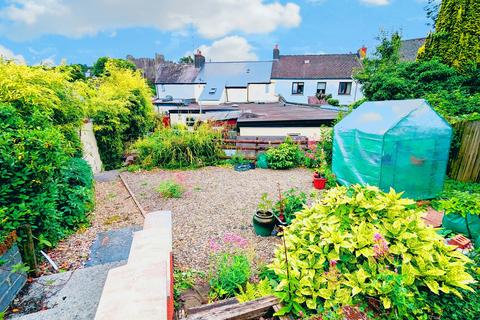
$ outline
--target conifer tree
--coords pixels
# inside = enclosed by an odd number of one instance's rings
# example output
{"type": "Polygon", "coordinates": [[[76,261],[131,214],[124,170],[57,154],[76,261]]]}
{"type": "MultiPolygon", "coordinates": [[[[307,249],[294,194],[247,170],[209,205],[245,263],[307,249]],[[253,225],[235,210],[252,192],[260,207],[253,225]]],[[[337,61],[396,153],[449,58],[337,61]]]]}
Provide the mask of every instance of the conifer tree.
{"type": "Polygon", "coordinates": [[[440,9],[434,32],[429,35],[424,46],[419,51],[419,59],[423,59],[428,60],[433,58],[437,58],[442,62],[461,70],[473,65],[480,66],[480,0],[443,0],[440,9]]]}

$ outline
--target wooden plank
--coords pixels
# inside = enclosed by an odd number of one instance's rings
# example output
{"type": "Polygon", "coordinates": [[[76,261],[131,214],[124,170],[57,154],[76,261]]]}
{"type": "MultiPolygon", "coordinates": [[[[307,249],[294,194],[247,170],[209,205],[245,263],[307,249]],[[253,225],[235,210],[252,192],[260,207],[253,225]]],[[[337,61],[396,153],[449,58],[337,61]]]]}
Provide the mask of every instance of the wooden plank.
{"type": "Polygon", "coordinates": [[[187,317],[187,320],[242,320],[255,319],[264,315],[274,306],[279,303],[278,299],[272,296],[265,297],[244,303],[238,303],[222,306],[195,314],[187,317]]]}
{"type": "Polygon", "coordinates": [[[128,192],[132,198],[137,207],[142,215],[143,218],[145,218],[146,213],[145,211],[136,198],[134,194],[122,176],[122,174],[119,175],[119,176],[121,180],[128,192]]]}
{"type": "Polygon", "coordinates": [[[216,302],[195,307],[189,309],[188,312],[189,315],[198,314],[196,313],[208,311],[212,309],[228,305],[237,304],[239,303],[237,299],[235,298],[228,298],[230,299],[221,300],[216,302]]]}

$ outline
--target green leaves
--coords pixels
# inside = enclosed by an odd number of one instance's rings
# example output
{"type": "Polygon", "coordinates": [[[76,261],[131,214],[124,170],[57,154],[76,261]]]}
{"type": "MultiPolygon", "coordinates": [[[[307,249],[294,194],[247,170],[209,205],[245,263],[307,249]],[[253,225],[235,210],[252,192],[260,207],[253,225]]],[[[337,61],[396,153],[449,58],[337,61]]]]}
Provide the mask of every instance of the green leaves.
{"type": "Polygon", "coordinates": [[[404,199],[392,190],[387,194],[374,187],[351,186],[353,187],[338,187],[325,192],[322,199],[310,208],[306,208],[296,214],[296,218],[284,233],[287,246],[288,262],[287,266],[283,247],[277,250],[271,268],[275,270],[281,281],[276,289],[278,296],[284,300],[284,305],[293,307],[293,303],[297,303],[314,313],[318,309],[335,309],[354,304],[363,304],[369,296],[378,299],[381,303],[381,309],[376,312],[396,314],[401,317],[414,314],[420,316],[428,313],[420,299],[421,292],[427,291],[437,294],[444,292],[457,292],[456,288],[468,288],[473,281],[471,276],[465,270],[465,264],[469,260],[445,245],[442,238],[431,228],[425,226],[421,218],[421,212],[412,200],[404,199]],[[286,268],[290,275],[288,279],[286,268]]]}
{"type": "Polygon", "coordinates": [[[277,147],[268,149],[266,153],[269,168],[276,170],[289,169],[298,166],[301,162],[303,156],[301,151],[297,144],[288,136],[284,143],[281,144],[277,147]]]}

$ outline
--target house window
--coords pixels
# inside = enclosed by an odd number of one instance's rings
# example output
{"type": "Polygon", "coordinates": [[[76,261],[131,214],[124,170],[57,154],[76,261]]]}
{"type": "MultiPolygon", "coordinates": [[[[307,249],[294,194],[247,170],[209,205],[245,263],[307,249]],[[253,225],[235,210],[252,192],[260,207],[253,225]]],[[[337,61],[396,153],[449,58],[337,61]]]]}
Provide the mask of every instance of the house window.
{"type": "Polygon", "coordinates": [[[209,90],[209,94],[211,95],[214,95],[216,92],[216,88],[212,88],[209,90]]]}
{"type": "Polygon", "coordinates": [[[349,95],[351,94],[352,82],[340,82],[339,85],[339,89],[338,94],[341,95],[349,95]]]}
{"type": "Polygon", "coordinates": [[[186,117],[185,122],[187,126],[191,127],[195,125],[196,119],[193,117],[186,117]]]}
{"type": "Polygon", "coordinates": [[[303,95],[304,91],[304,82],[293,82],[292,85],[292,94],[295,95],[303,95]]]}
{"type": "Polygon", "coordinates": [[[325,94],[326,92],[326,82],[317,82],[317,89],[316,91],[317,95],[320,94],[325,94]]]}

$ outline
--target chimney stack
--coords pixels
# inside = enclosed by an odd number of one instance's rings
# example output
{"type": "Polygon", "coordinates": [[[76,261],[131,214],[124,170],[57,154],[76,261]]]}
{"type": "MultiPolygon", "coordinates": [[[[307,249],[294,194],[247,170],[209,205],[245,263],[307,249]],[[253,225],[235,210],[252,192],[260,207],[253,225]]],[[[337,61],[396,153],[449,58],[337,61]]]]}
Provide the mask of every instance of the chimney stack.
{"type": "Polygon", "coordinates": [[[194,56],[194,62],[195,68],[203,68],[203,67],[205,63],[205,58],[202,54],[200,50],[197,50],[197,51],[194,56]]]}
{"type": "Polygon", "coordinates": [[[280,52],[278,44],[276,44],[273,50],[273,59],[275,60],[279,60],[280,56],[280,52]]]}

